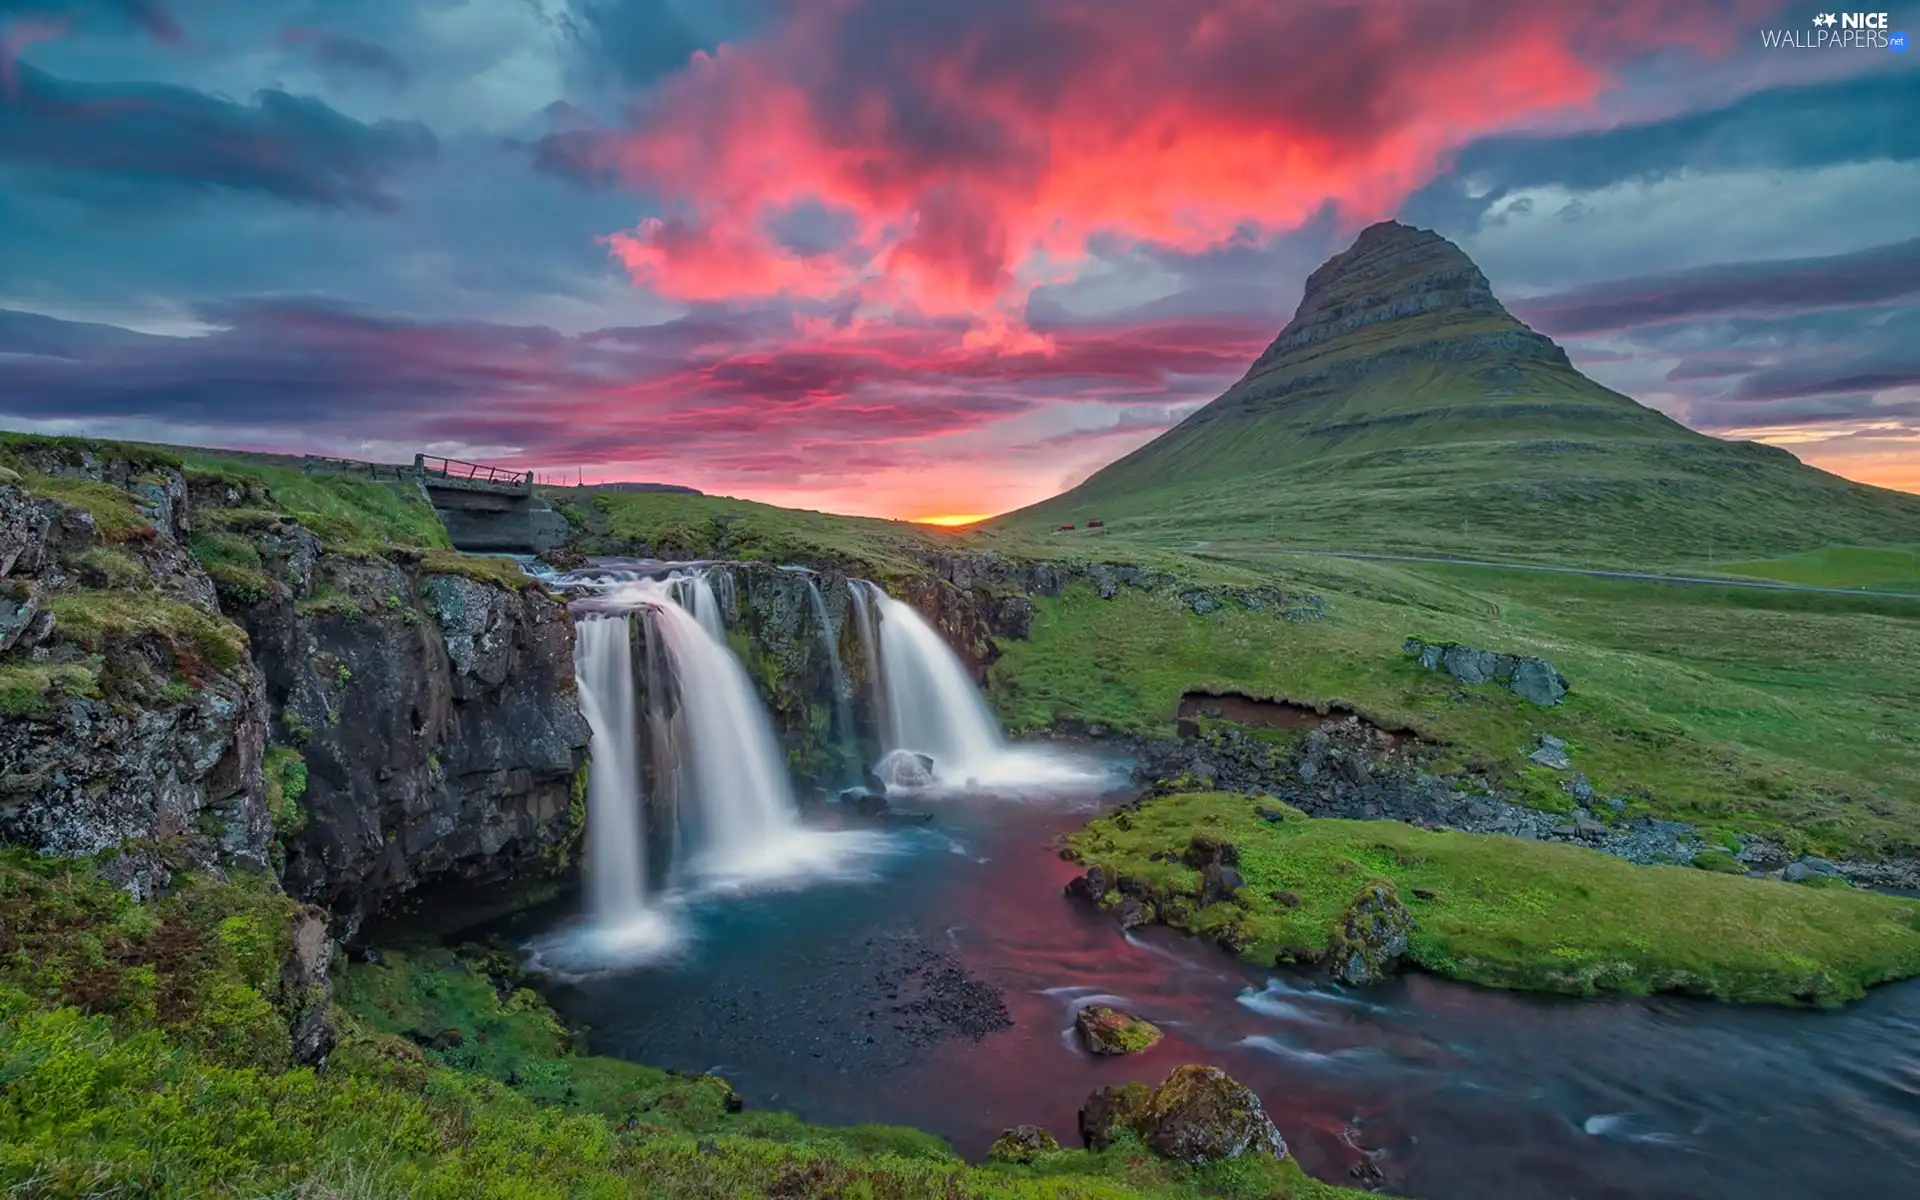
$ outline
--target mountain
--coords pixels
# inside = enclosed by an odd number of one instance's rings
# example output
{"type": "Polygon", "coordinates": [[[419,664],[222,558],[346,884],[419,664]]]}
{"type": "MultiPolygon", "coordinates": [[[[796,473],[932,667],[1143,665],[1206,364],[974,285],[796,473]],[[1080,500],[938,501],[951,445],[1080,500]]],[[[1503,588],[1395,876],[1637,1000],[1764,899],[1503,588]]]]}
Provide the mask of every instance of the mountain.
{"type": "Polygon", "coordinates": [[[1490,556],[1611,566],[1702,565],[1714,559],[1763,557],[1837,544],[1920,543],[1920,496],[1860,485],[1807,466],[1782,449],[1707,437],[1583,376],[1558,345],[1508,313],[1479,269],[1457,246],[1431,231],[1383,221],[1312,273],[1293,319],[1232,388],[1176,427],[1061,495],[998,519],[1001,525],[1034,529],[1098,519],[1109,534],[1168,545],[1212,543],[1490,556]]]}

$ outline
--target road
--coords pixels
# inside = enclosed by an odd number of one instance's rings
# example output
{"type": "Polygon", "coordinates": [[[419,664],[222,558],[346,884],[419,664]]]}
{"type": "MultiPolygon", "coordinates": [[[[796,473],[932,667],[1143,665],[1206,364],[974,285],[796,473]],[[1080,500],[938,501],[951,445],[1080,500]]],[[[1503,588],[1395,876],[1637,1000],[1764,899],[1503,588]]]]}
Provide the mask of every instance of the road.
{"type": "Polygon", "coordinates": [[[1269,553],[1320,556],[1362,560],[1448,565],[1561,574],[1673,584],[1747,588],[1767,590],[1920,600],[1920,593],[1885,592],[1859,588],[1841,588],[1768,581],[1661,574],[1657,573],[1500,562],[1438,556],[1399,555],[1335,550],[1271,549],[1269,553]]]}

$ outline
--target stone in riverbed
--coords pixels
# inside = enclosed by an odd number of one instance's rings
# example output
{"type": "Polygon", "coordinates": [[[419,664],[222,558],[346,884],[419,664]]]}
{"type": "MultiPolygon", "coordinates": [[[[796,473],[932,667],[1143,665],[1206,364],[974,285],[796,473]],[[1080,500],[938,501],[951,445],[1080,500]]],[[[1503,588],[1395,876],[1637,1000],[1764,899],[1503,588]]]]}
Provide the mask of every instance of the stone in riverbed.
{"type": "Polygon", "coordinates": [[[1332,972],[1336,978],[1356,986],[1374,983],[1384,978],[1408,950],[1410,933],[1416,921],[1399,897],[1395,885],[1382,877],[1370,880],[1352,901],[1336,927],[1328,948],[1332,972]]]}
{"type": "Polygon", "coordinates": [[[1085,1047],[1095,1055],[1112,1056],[1139,1053],[1151,1048],[1161,1040],[1161,1031],[1151,1023],[1128,1013],[1105,1007],[1094,1006],[1082,1009],[1076,1014],[1075,1025],[1085,1047]]]}
{"type": "Polygon", "coordinates": [[[873,774],[884,786],[886,790],[924,788],[934,784],[934,759],[926,754],[907,750],[897,750],[887,753],[873,769],[873,774]]]}
{"type": "Polygon", "coordinates": [[[1089,868],[1083,875],[1075,877],[1065,885],[1064,891],[1067,896],[1098,902],[1110,890],[1111,885],[1103,868],[1096,866],[1089,868]]]}
{"type": "Polygon", "coordinates": [[[1137,897],[1126,896],[1113,909],[1114,918],[1122,930],[1130,930],[1149,923],[1151,918],[1143,901],[1137,897]]]}
{"type": "Polygon", "coordinates": [[[1089,1149],[1099,1150],[1111,1145],[1118,1131],[1129,1128],[1157,1155],[1196,1166],[1252,1154],[1268,1154],[1278,1158],[1287,1155],[1286,1144],[1254,1093],[1214,1066],[1187,1065],[1179,1067],[1155,1090],[1136,1083],[1103,1089],[1091,1095],[1079,1111],[1082,1139],[1089,1149]]]}
{"type": "Polygon", "coordinates": [[[1061,1148],[1056,1139],[1045,1129],[1034,1125],[1020,1125],[1003,1131],[996,1139],[988,1151],[989,1161],[1027,1163],[1039,1154],[1057,1151],[1061,1148]]]}

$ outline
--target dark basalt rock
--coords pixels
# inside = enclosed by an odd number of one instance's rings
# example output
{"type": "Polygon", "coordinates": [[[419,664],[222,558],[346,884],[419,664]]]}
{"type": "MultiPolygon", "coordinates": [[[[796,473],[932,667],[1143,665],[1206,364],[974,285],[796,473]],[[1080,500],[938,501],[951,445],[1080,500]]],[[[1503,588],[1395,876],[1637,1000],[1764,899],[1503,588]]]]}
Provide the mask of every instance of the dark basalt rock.
{"type": "Polygon", "coordinates": [[[1188,866],[1198,870],[1213,865],[1238,866],[1239,852],[1236,846],[1209,834],[1195,834],[1183,854],[1182,861],[1188,866]]]}
{"type": "Polygon", "coordinates": [[[1116,1056],[1143,1052],[1158,1044],[1161,1039],[1161,1031],[1151,1023],[1132,1014],[1106,1007],[1090,1006],[1076,1013],[1075,1026],[1086,1049],[1095,1055],[1116,1056]]]}
{"type": "Polygon", "coordinates": [[[1202,906],[1232,901],[1246,882],[1235,869],[1218,862],[1208,864],[1202,871],[1199,889],[1199,899],[1202,906]]]}
{"type": "Polygon", "coordinates": [[[1403,650],[1427,670],[1442,671],[1465,684],[1504,682],[1516,694],[1543,708],[1557,705],[1570,689],[1566,679],[1546,660],[1492,652],[1456,643],[1426,643],[1416,638],[1407,638],[1403,650]]]}

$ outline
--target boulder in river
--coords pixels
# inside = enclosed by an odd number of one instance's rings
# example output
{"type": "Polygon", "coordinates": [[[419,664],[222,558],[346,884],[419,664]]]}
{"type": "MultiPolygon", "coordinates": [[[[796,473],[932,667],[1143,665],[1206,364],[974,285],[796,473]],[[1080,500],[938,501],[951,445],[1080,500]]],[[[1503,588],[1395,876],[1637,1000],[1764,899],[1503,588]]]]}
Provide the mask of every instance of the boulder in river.
{"type": "Polygon", "coordinates": [[[1139,1053],[1151,1048],[1161,1040],[1161,1031],[1151,1023],[1129,1013],[1107,1007],[1094,1006],[1080,1009],[1074,1023],[1085,1047],[1093,1054],[1107,1056],[1139,1053]]]}
{"type": "Polygon", "coordinates": [[[1376,878],[1367,882],[1343,913],[1328,946],[1331,969],[1336,978],[1353,985],[1366,985],[1383,979],[1407,951],[1410,933],[1416,920],[1399,897],[1395,885],[1388,879],[1376,878]]]}
{"type": "Polygon", "coordinates": [[[1119,1130],[1132,1130],[1155,1154],[1196,1166],[1257,1153],[1283,1157],[1288,1153],[1283,1137],[1265,1113],[1258,1096],[1216,1067],[1201,1065],[1179,1066],[1156,1090],[1137,1083],[1102,1089],[1089,1097],[1080,1110],[1080,1129],[1085,1146],[1096,1151],[1111,1144],[1119,1130]]]}
{"type": "Polygon", "coordinates": [[[1060,1150],[1060,1144],[1046,1129],[1033,1125],[1020,1125],[1003,1131],[996,1139],[988,1151],[989,1161],[1027,1163],[1040,1154],[1060,1150]]]}

